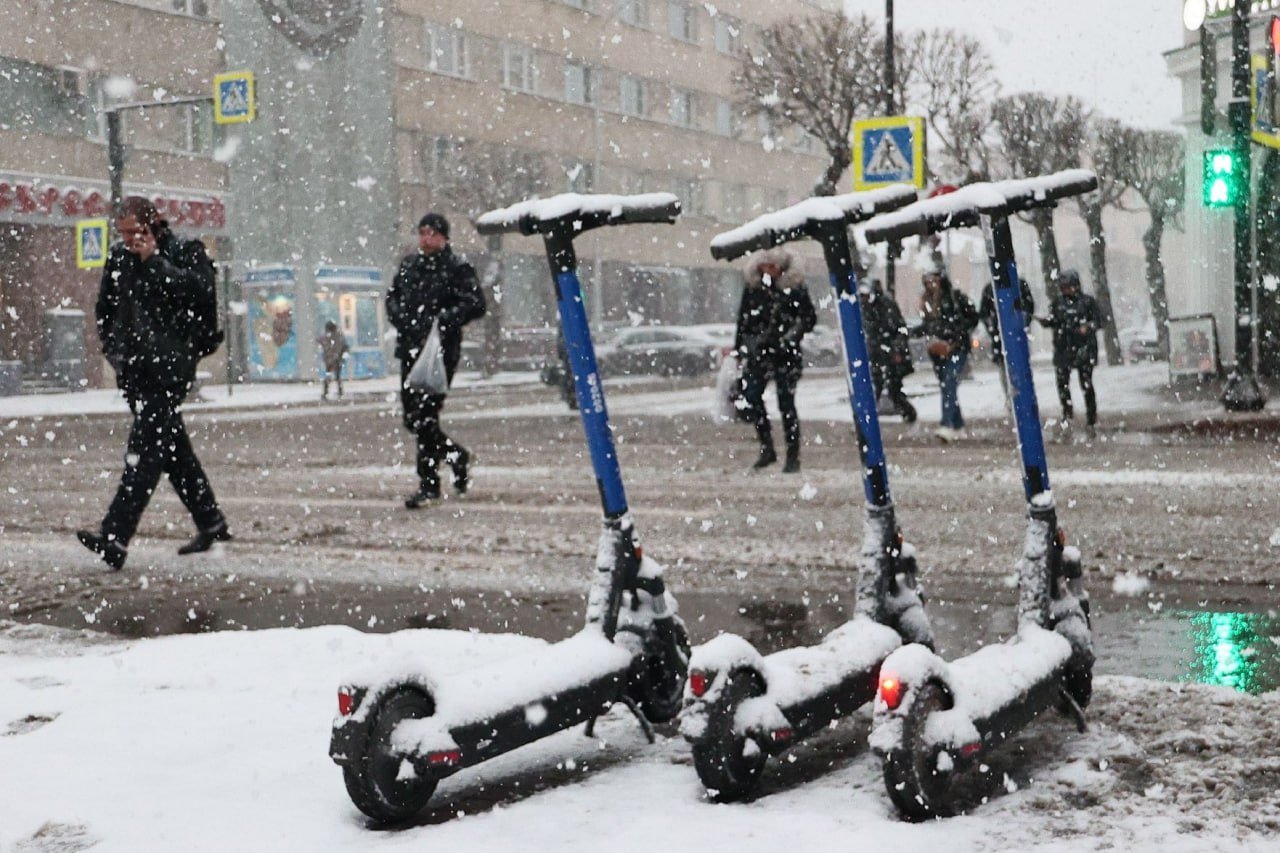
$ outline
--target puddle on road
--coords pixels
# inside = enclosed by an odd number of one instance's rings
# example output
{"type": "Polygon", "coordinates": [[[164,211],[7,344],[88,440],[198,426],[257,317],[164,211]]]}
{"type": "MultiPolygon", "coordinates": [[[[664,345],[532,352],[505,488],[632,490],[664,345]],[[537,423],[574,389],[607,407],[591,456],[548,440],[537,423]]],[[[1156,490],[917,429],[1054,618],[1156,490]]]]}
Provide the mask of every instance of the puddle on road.
{"type": "MultiPolygon", "coordinates": [[[[373,632],[428,628],[521,633],[550,640],[563,639],[582,619],[583,599],[576,596],[526,595],[460,590],[414,591],[338,584],[314,588],[286,585],[276,588],[235,589],[182,590],[177,598],[165,598],[153,588],[100,598],[95,606],[69,604],[35,612],[24,618],[71,628],[91,628],[129,637],[215,631],[342,624],[373,632]]],[[[1155,584],[1138,596],[1121,596],[1106,590],[1093,593],[1092,608],[1098,673],[1223,685],[1256,694],[1280,688],[1280,613],[1274,609],[1275,591],[1262,587],[1174,584],[1155,584]]],[[[766,653],[793,646],[819,642],[826,632],[850,618],[852,598],[833,595],[732,595],[720,593],[680,593],[680,611],[696,644],[727,630],[742,635],[766,653]]],[[[1015,627],[1015,592],[997,579],[929,587],[929,609],[943,654],[950,659],[1007,637],[1015,627]]]]}

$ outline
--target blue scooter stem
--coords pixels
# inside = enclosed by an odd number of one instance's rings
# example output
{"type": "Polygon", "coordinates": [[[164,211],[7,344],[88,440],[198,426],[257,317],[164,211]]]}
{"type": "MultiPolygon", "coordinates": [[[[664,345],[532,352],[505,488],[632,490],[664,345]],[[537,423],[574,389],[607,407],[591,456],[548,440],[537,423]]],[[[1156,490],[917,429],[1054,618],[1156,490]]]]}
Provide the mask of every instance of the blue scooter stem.
{"type": "Polygon", "coordinates": [[[607,408],[576,269],[571,268],[555,273],[558,309],[574,379],[579,410],[606,519],[620,518],[627,512],[628,506],[616,450],[609,423],[607,408]]]}
{"type": "Polygon", "coordinates": [[[1015,304],[1021,294],[1011,235],[1007,216],[982,215],[982,224],[987,240],[991,273],[998,314],[998,323],[1022,460],[1025,497],[1030,503],[1037,495],[1051,491],[1046,454],[1031,366],[1029,345],[1023,316],[1015,304]]]}
{"type": "Polygon", "coordinates": [[[840,322],[853,417],[863,468],[864,494],[869,505],[876,507],[889,507],[892,503],[887,473],[887,467],[878,414],[869,353],[858,294],[857,274],[853,268],[847,229],[842,221],[817,224],[815,236],[822,245],[831,283],[837,297],[837,314],[840,322]]]}

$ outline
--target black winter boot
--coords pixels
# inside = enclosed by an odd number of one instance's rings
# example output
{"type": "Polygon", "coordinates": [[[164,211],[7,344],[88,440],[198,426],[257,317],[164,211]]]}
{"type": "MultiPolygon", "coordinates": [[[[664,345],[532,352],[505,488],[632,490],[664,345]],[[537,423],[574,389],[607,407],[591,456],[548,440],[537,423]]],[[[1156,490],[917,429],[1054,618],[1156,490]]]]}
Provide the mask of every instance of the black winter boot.
{"type": "Polygon", "coordinates": [[[776,462],[778,458],[774,446],[770,445],[762,445],[760,453],[757,459],[752,466],[752,470],[757,470],[762,469],[776,462]]]}
{"type": "Polygon", "coordinates": [[[416,509],[431,501],[440,499],[441,493],[438,482],[434,483],[422,482],[417,492],[405,499],[404,505],[408,509],[416,509]]]}
{"type": "Polygon", "coordinates": [[[206,552],[210,549],[215,542],[222,541],[231,541],[234,537],[230,534],[225,519],[215,526],[207,530],[200,530],[189,542],[178,549],[178,554],[183,555],[206,552]]]}
{"type": "Polygon", "coordinates": [[[787,448],[785,461],[783,469],[783,473],[796,473],[800,472],[800,449],[799,444],[789,444],[787,448]]]}
{"type": "Polygon", "coordinates": [[[468,491],[470,485],[469,466],[471,456],[468,450],[459,446],[449,461],[453,472],[452,483],[458,494],[463,495],[468,491]]]}
{"type": "Polygon", "coordinates": [[[127,549],[114,539],[109,539],[101,533],[83,530],[78,530],[76,535],[81,544],[96,554],[113,570],[119,571],[124,564],[127,557],[127,549]]]}

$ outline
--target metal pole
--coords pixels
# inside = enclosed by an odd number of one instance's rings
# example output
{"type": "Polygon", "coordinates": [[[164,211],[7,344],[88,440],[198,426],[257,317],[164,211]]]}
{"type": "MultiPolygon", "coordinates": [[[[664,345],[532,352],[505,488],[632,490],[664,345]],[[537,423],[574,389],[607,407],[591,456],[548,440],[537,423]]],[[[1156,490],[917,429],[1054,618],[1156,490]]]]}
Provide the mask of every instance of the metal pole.
{"type": "Polygon", "coordinates": [[[106,110],[106,120],[108,143],[108,166],[110,185],[110,201],[113,220],[119,217],[123,203],[123,173],[125,162],[125,153],[122,138],[120,116],[118,109],[106,110]]]}
{"type": "Polygon", "coordinates": [[[1251,123],[1249,33],[1250,0],[1235,0],[1232,15],[1232,93],[1228,114],[1237,174],[1242,175],[1250,182],[1248,187],[1238,189],[1234,211],[1234,297],[1236,322],[1235,329],[1235,366],[1227,381],[1222,398],[1227,411],[1256,411],[1262,409],[1266,401],[1257,382],[1252,366],[1252,339],[1256,319],[1252,310],[1252,246],[1251,213],[1252,180],[1250,127],[1251,123]]]}
{"type": "MultiPolygon", "coordinates": [[[[895,97],[896,81],[896,73],[894,51],[894,7],[893,0],[885,0],[886,33],[884,50],[885,56],[884,87],[886,116],[896,115],[895,97]]],[[[884,285],[886,293],[892,298],[896,298],[896,253],[900,245],[894,241],[886,243],[885,281],[884,285]]]]}
{"type": "Polygon", "coordinates": [[[233,394],[233,364],[234,352],[233,343],[235,338],[230,322],[231,271],[229,262],[223,268],[223,310],[222,327],[225,335],[226,381],[228,398],[233,394]]]}

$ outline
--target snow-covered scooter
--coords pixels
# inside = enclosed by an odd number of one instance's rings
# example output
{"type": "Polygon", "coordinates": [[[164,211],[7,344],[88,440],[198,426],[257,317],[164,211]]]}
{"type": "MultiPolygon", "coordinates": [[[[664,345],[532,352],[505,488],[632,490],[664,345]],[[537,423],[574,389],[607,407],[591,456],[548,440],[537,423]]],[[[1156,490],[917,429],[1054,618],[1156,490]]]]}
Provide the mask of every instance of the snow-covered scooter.
{"type": "Polygon", "coordinates": [[[585,721],[590,731],[596,718],[617,702],[631,709],[652,742],[652,723],[667,722],[679,713],[690,649],[673,597],[665,590],[661,566],[641,552],[633,530],[581,292],[573,239],[593,228],[634,223],[673,223],[681,211],[676,196],[664,193],[631,196],[564,195],[522,203],[481,215],[474,223],[481,234],[512,232],[542,235],[548,255],[589,451],[604,510],[604,527],[599,544],[584,629],[572,637],[533,653],[458,673],[437,676],[426,666],[370,680],[346,682],[338,692],[339,717],[335,718],[329,755],[342,767],[347,790],[356,807],[379,823],[402,823],[422,811],[441,778],[585,721]]]}
{"type": "Polygon", "coordinates": [[[862,466],[866,503],[854,618],[830,633],[817,645],[784,650],[765,657],[742,637],[725,633],[694,650],[680,728],[690,742],[698,776],[715,800],[730,801],[750,794],[768,759],[873,700],[882,660],[906,641],[932,645],[932,633],[916,583],[917,566],[912,546],[904,542],[895,520],[848,230],[849,226],[916,201],[914,189],[896,187],[876,191],[810,199],[717,236],[710,245],[714,258],[726,260],[800,239],[814,239],[821,245],[835,292],[848,372],[852,409],[862,466]]]}
{"type": "Polygon", "coordinates": [[[954,812],[951,780],[1045,711],[1057,707],[1084,728],[1083,708],[1091,697],[1093,657],[1087,596],[1082,586],[1080,551],[1067,545],[1056,516],[1030,362],[1028,342],[1018,300],[1020,292],[1008,217],[1095,189],[1098,181],[1092,171],[1072,170],[1044,177],[972,185],[871,220],[863,232],[870,243],[934,234],[952,228],[982,225],[986,242],[1020,450],[1029,521],[1018,567],[1019,599],[1017,635],[948,664],[924,645],[909,645],[895,651],[883,662],[870,744],[882,758],[888,795],[904,818],[918,821],[954,812]]]}

